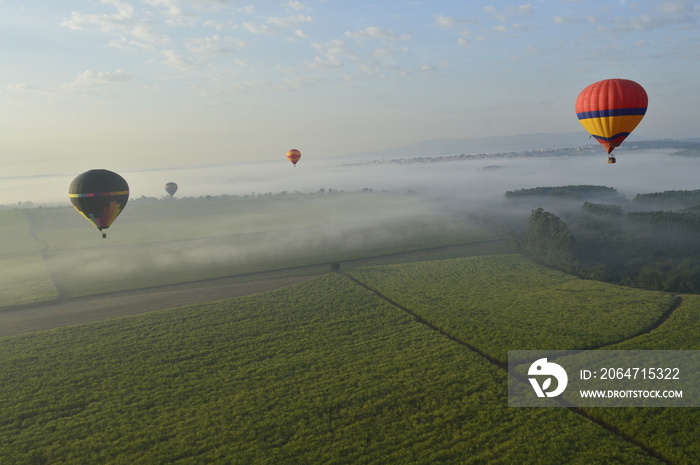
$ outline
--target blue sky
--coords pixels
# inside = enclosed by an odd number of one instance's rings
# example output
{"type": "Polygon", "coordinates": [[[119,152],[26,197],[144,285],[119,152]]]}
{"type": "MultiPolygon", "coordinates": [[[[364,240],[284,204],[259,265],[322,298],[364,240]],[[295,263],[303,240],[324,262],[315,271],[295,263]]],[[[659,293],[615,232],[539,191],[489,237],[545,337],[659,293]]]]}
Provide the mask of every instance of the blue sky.
{"type": "Polygon", "coordinates": [[[428,139],[583,131],[573,112],[576,95],[590,83],[618,76],[640,82],[649,93],[649,112],[634,133],[648,138],[698,138],[697,115],[700,111],[700,1],[582,1],[548,0],[527,2],[310,0],[254,1],[218,0],[105,0],[21,1],[0,0],[0,161],[3,176],[80,172],[94,168],[128,170],[282,159],[290,147],[302,150],[302,162],[356,152],[371,151],[428,139]]]}

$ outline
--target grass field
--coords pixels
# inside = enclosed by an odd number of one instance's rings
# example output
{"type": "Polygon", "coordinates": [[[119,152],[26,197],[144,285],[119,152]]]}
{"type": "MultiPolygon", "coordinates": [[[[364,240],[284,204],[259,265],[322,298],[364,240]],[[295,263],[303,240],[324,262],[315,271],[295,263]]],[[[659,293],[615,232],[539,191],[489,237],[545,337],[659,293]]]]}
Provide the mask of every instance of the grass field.
{"type": "Polygon", "coordinates": [[[580,463],[663,463],[654,453],[670,463],[698,463],[698,409],[590,409],[602,426],[568,409],[507,408],[506,370],[458,342],[463,341],[499,361],[510,348],[579,348],[616,343],[615,348],[700,348],[699,299],[688,296],[665,324],[645,335],[633,336],[648,329],[672,301],[670,296],[581,280],[534,265],[512,254],[350,269],[258,295],[0,339],[0,462],[88,464],[109,463],[260,463],[289,464],[580,463]],[[417,321],[405,308],[436,325],[453,339],[417,321]],[[535,333],[529,319],[545,329],[535,333]]]}
{"type": "MultiPolygon", "coordinates": [[[[700,297],[684,296],[682,303],[660,327],[649,331],[675,300],[671,295],[616,286],[577,278],[536,265],[516,255],[502,255],[497,257],[479,257],[354,270],[350,274],[388,298],[407,308],[445,332],[469,344],[502,363],[507,362],[507,350],[534,349],[590,349],[597,348],[637,350],[700,350],[700,297]]],[[[659,452],[673,463],[698,463],[700,459],[700,408],[599,408],[584,410],[594,417],[659,452]]]]}
{"type": "Polygon", "coordinates": [[[71,207],[1,210],[0,240],[5,245],[0,254],[0,288],[7,290],[1,294],[0,307],[54,299],[59,296],[69,298],[284,268],[349,260],[412,250],[495,239],[493,235],[437,209],[430,201],[416,194],[379,193],[345,193],[252,197],[229,197],[190,199],[171,201],[131,201],[123,213],[107,231],[108,239],[102,239],[98,231],[71,207]]]}
{"type": "MultiPolygon", "coordinates": [[[[627,431],[656,448],[667,451],[667,455],[676,463],[700,463],[700,443],[697,439],[700,435],[700,408],[684,408],[648,409],[618,408],[616,409],[588,409],[597,417],[627,431]]],[[[610,347],[610,349],[625,350],[700,350],[700,296],[684,296],[682,304],[661,327],[651,332],[610,347]]]]}
{"type": "Polygon", "coordinates": [[[41,251],[47,247],[33,236],[34,231],[26,216],[22,211],[14,210],[0,210],[0,241],[2,245],[0,249],[0,307],[19,304],[23,304],[53,300],[58,297],[58,292],[43,261],[41,251]]]}
{"type": "Polygon", "coordinates": [[[582,279],[534,264],[519,255],[500,255],[497,260],[489,256],[440,261],[437,267],[434,262],[423,262],[354,270],[348,273],[393,301],[412,310],[432,324],[461,339],[469,341],[501,362],[507,364],[507,350],[549,349],[556,350],[597,348],[624,340],[653,325],[674,302],[673,296],[663,293],[646,292],[582,279]]]}

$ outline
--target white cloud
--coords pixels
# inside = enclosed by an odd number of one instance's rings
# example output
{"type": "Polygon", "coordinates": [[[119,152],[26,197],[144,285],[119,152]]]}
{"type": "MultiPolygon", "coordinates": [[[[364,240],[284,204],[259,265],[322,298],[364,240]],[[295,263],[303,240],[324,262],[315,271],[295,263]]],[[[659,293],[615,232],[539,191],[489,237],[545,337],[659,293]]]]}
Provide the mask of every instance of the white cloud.
{"type": "Polygon", "coordinates": [[[445,29],[451,29],[455,27],[459,22],[459,20],[453,17],[444,16],[437,14],[435,16],[435,21],[440,28],[445,29]]]}
{"type": "Polygon", "coordinates": [[[530,15],[534,13],[535,9],[533,3],[529,3],[517,6],[500,8],[495,6],[487,6],[482,8],[483,11],[493,15],[495,19],[501,22],[510,22],[513,17],[520,17],[530,15]]]}
{"type": "Polygon", "coordinates": [[[286,8],[293,11],[300,11],[304,9],[304,5],[302,2],[294,0],[288,0],[286,4],[286,8]]]}
{"type": "Polygon", "coordinates": [[[246,43],[242,40],[228,36],[222,37],[215,35],[211,37],[197,38],[187,41],[185,45],[188,50],[198,55],[225,54],[231,54],[245,47],[246,43]]]}
{"type": "Polygon", "coordinates": [[[218,30],[221,30],[228,26],[224,23],[219,21],[212,20],[208,20],[204,22],[204,26],[211,27],[218,30]]]}
{"type": "Polygon", "coordinates": [[[173,25],[187,23],[190,19],[189,15],[187,15],[183,9],[177,6],[170,6],[167,10],[163,12],[167,19],[167,23],[173,25]]]}
{"type": "Polygon", "coordinates": [[[440,29],[447,31],[453,31],[457,36],[456,43],[460,46],[466,46],[471,44],[470,37],[474,34],[470,31],[462,26],[467,23],[477,24],[475,21],[441,15],[437,14],[435,17],[435,22],[440,29]]]}
{"type": "Polygon", "coordinates": [[[313,17],[309,16],[301,15],[293,15],[295,16],[281,17],[275,17],[268,19],[267,23],[279,29],[291,29],[303,24],[309,23],[313,23],[314,21],[313,17]]]}
{"type": "Polygon", "coordinates": [[[314,58],[313,62],[308,64],[311,68],[336,68],[343,65],[343,57],[350,57],[356,60],[357,59],[356,55],[349,50],[343,40],[339,39],[335,39],[324,44],[318,43],[313,43],[312,47],[318,50],[321,54],[314,58]]]}
{"type": "Polygon", "coordinates": [[[697,9],[695,5],[698,2],[687,0],[678,0],[655,3],[654,10],[637,16],[627,17],[618,17],[614,18],[615,26],[615,30],[632,31],[645,31],[673,25],[689,25],[698,23],[698,18],[697,9]]]}
{"type": "Polygon", "coordinates": [[[256,16],[256,9],[252,3],[247,6],[242,0],[144,0],[137,2],[130,0],[100,0],[101,4],[93,5],[93,12],[74,12],[61,25],[74,30],[88,30],[99,31],[107,36],[106,45],[110,48],[141,51],[145,59],[182,71],[190,71],[207,63],[207,59],[215,55],[230,54],[246,46],[245,41],[226,35],[224,31],[246,31],[252,34],[273,36],[286,34],[289,41],[300,40],[309,37],[304,28],[315,21],[312,16],[302,13],[306,6],[304,0],[283,0],[275,6],[282,15],[256,16]],[[207,36],[202,27],[217,31],[214,35],[207,36]],[[293,13],[284,15],[285,10],[293,13]]]}
{"type": "Polygon", "coordinates": [[[107,45],[114,48],[152,49],[157,45],[163,45],[170,42],[170,38],[165,34],[155,29],[150,17],[140,18],[131,4],[118,0],[101,0],[102,4],[109,5],[117,9],[116,13],[83,14],[78,12],[71,12],[71,19],[61,22],[62,26],[75,30],[84,30],[95,26],[99,31],[113,37],[107,45]]]}
{"type": "Polygon", "coordinates": [[[192,65],[190,61],[184,58],[179,54],[176,51],[168,49],[169,50],[163,50],[162,55],[166,58],[161,63],[181,71],[189,71],[192,69],[192,65]]]}
{"type": "Polygon", "coordinates": [[[107,14],[83,14],[76,12],[71,12],[71,18],[61,23],[62,26],[75,30],[82,30],[86,26],[93,25],[98,27],[102,32],[109,33],[122,30],[129,27],[133,23],[134,17],[134,9],[132,5],[118,0],[102,0],[101,3],[111,5],[117,9],[117,13],[107,14]]]}
{"type": "Polygon", "coordinates": [[[167,44],[170,40],[167,35],[156,32],[149,24],[142,23],[135,26],[131,31],[131,35],[136,39],[147,43],[154,44],[167,44]]]}
{"type": "Polygon", "coordinates": [[[321,84],[326,82],[328,79],[321,77],[299,76],[293,77],[285,77],[283,80],[284,88],[288,90],[296,90],[300,89],[316,87],[321,84]]]}
{"type": "Polygon", "coordinates": [[[406,41],[411,39],[411,34],[398,34],[390,30],[376,26],[371,26],[358,31],[349,31],[345,32],[345,36],[355,39],[369,39],[394,40],[406,41]]]}
{"type": "Polygon", "coordinates": [[[559,16],[554,16],[552,19],[554,23],[564,25],[569,24],[586,23],[593,24],[598,22],[600,20],[596,16],[588,15],[583,16],[565,16],[567,17],[559,16]]]}
{"type": "Polygon", "coordinates": [[[68,92],[81,92],[97,90],[103,86],[111,83],[122,82],[131,79],[131,75],[119,69],[117,69],[113,72],[92,71],[87,70],[79,74],[76,80],[70,83],[61,86],[68,92]]]}
{"type": "Polygon", "coordinates": [[[279,17],[273,17],[269,18],[262,24],[251,22],[247,22],[243,23],[243,27],[249,32],[255,34],[276,34],[284,31],[297,29],[304,24],[313,23],[314,21],[313,17],[304,15],[293,15],[295,16],[279,17]]]}
{"type": "Polygon", "coordinates": [[[272,34],[273,32],[268,25],[264,24],[257,24],[250,22],[244,22],[243,27],[249,32],[253,34],[272,34]]]}
{"type": "Polygon", "coordinates": [[[409,40],[408,38],[386,29],[375,27],[369,27],[362,30],[353,32],[346,32],[345,36],[356,40],[356,42],[349,43],[342,39],[336,39],[323,43],[316,42],[310,45],[320,53],[311,61],[305,62],[309,68],[319,70],[346,67],[347,71],[343,78],[349,80],[370,76],[376,78],[383,79],[398,75],[414,74],[415,65],[406,66],[401,60],[409,50],[405,47],[397,47],[395,41],[409,40]],[[382,41],[382,47],[365,47],[362,39],[373,39],[382,41]]]}
{"type": "Polygon", "coordinates": [[[73,81],[65,83],[53,84],[46,86],[33,86],[26,84],[22,84],[7,86],[7,91],[38,91],[53,94],[62,94],[91,93],[96,92],[108,85],[129,80],[133,77],[120,69],[117,69],[113,72],[108,72],[87,70],[80,73],[73,81]]]}

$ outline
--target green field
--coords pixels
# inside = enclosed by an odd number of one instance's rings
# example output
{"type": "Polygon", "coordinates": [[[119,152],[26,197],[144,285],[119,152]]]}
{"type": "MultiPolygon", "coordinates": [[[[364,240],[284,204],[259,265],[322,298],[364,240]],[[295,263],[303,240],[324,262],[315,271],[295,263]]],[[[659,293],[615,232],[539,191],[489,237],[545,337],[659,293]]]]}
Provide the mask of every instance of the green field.
{"type": "Polygon", "coordinates": [[[24,212],[17,210],[0,210],[0,265],[0,307],[9,305],[24,304],[52,300],[58,298],[58,292],[53,282],[50,274],[42,258],[42,251],[46,249],[46,244],[42,243],[33,235],[34,231],[24,212]]]}
{"type": "Polygon", "coordinates": [[[700,348],[700,301],[688,296],[662,326],[647,332],[673,302],[672,296],[582,280],[532,264],[516,255],[495,255],[342,270],[275,291],[223,301],[0,339],[0,463],[32,464],[165,463],[190,464],[209,463],[330,464],[541,463],[665,463],[700,463],[698,409],[589,409],[599,423],[566,408],[507,408],[507,375],[501,364],[508,349],[558,349],[606,346],[610,348],[700,348]],[[411,313],[441,330],[419,322],[411,313]]]}
{"type": "Polygon", "coordinates": [[[356,259],[399,252],[495,239],[493,235],[440,210],[430,201],[417,195],[390,193],[334,193],[330,194],[185,199],[174,201],[132,200],[114,224],[107,231],[108,239],[102,239],[98,231],[71,207],[0,210],[0,239],[3,245],[0,255],[0,307],[50,300],[60,297],[70,298],[284,268],[356,259]]]}
{"type": "Polygon", "coordinates": [[[662,293],[647,292],[581,279],[534,264],[518,255],[501,255],[496,262],[493,257],[476,257],[469,260],[458,259],[441,261],[437,267],[434,262],[415,263],[350,271],[351,275],[393,301],[420,315],[432,324],[461,339],[466,340],[503,363],[507,363],[507,350],[549,349],[556,350],[597,348],[623,340],[653,325],[674,302],[673,296],[662,293]]]}
{"type": "MultiPolygon", "coordinates": [[[[465,342],[501,363],[507,363],[507,350],[538,349],[564,350],[569,349],[700,350],[700,297],[684,296],[681,304],[660,327],[651,330],[676,299],[672,295],[657,292],[643,291],[578,278],[533,264],[517,255],[502,255],[497,257],[480,257],[354,270],[350,274],[373,289],[457,339],[465,342]]],[[[583,410],[624,434],[646,445],[674,463],[698,463],[700,459],[700,409],[694,408],[607,408],[583,410]]]]}

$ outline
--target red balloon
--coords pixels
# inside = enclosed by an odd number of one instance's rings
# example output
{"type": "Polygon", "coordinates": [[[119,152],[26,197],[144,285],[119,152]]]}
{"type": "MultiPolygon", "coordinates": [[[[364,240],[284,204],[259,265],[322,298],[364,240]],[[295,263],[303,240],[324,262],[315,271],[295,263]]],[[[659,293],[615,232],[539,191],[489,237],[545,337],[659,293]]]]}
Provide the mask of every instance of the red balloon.
{"type": "Polygon", "coordinates": [[[609,154],[624,141],[627,136],[635,129],[646,113],[648,104],[648,97],[643,87],[634,81],[623,79],[608,79],[591,84],[580,93],[576,101],[575,111],[580,122],[583,126],[606,150],[609,154]]]}

